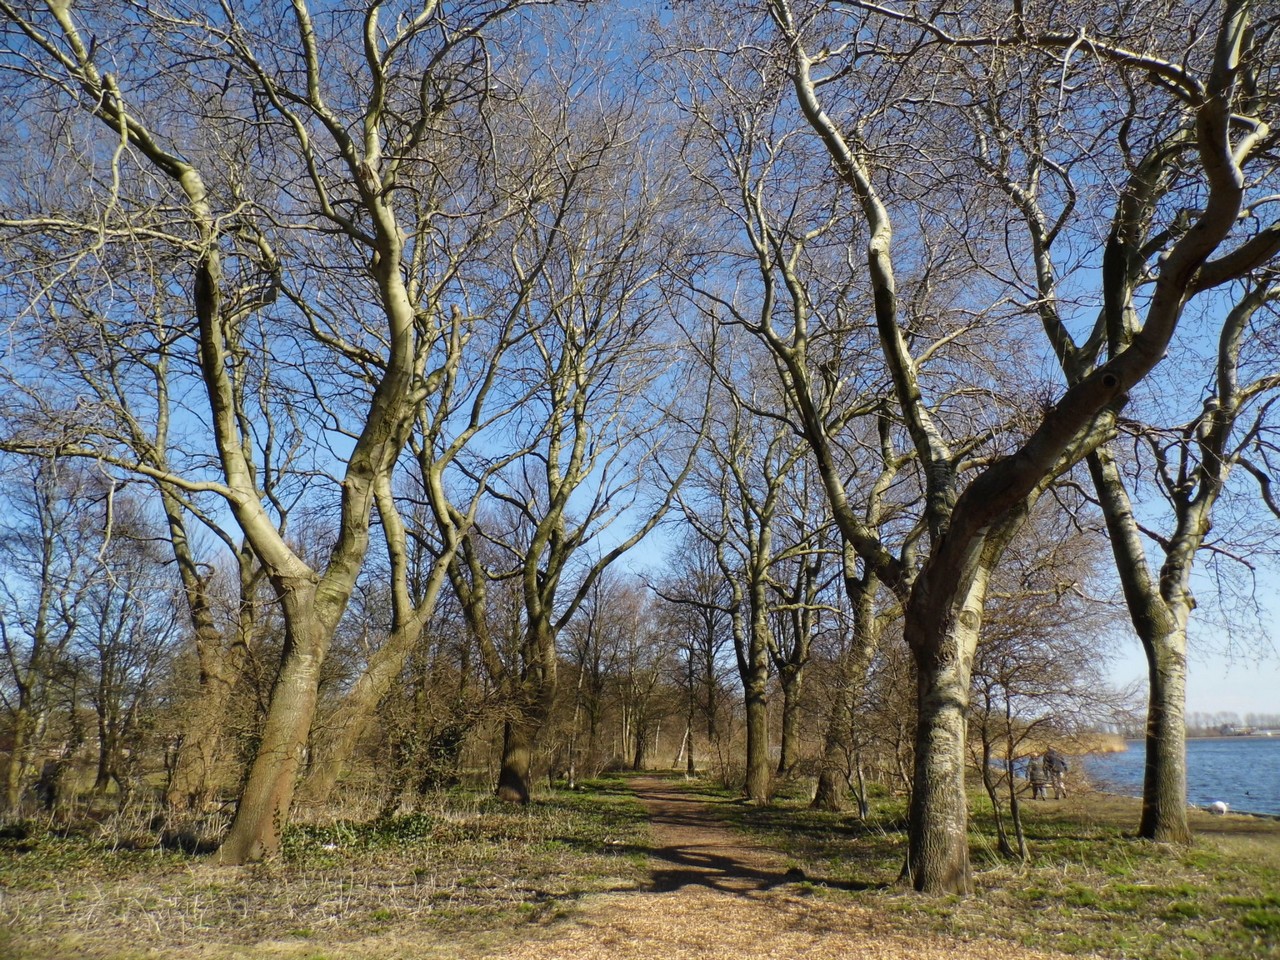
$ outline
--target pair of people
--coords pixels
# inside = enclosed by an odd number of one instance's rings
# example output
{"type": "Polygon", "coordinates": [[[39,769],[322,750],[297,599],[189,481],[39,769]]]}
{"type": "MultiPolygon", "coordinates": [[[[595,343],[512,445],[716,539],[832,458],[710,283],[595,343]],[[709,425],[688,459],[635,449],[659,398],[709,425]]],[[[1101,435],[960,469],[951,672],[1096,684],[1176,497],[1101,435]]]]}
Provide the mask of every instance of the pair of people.
{"type": "Polygon", "coordinates": [[[1048,785],[1053,784],[1055,799],[1063,799],[1067,796],[1065,776],[1069,769],[1066,759],[1051,746],[1042,757],[1033,754],[1028,765],[1028,778],[1032,791],[1032,799],[1045,799],[1048,785]]]}

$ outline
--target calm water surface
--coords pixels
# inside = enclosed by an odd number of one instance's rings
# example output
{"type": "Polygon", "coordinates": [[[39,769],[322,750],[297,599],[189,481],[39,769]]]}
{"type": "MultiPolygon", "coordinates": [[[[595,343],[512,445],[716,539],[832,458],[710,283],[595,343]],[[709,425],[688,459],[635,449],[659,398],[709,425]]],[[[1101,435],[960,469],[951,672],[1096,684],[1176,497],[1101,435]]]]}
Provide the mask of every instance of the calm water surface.
{"type": "MultiPolygon", "coordinates": [[[[1188,802],[1203,807],[1220,800],[1227,802],[1233,811],[1280,815],[1280,737],[1230,737],[1187,740],[1188,802]]],[[[1119,794],[1141,796],[1145,750],[1143,741],[1128,741],[1128,750],[1122,753],[1083,757],[1083,767],[1100,788],[1119,794]]]]}

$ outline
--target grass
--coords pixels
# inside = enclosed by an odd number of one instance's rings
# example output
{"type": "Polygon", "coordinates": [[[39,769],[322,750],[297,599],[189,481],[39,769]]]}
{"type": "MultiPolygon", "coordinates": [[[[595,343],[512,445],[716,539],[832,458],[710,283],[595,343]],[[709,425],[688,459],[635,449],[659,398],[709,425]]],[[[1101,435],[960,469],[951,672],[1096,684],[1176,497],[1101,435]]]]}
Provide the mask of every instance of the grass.
{"type": "Polygon", "coordinates": [[[920,898],[897,884],[905,848],[905,810],[901,800],[880,798],[869,821],[807,809],[807,796],[781,796],[772,807],[722,806],[736,826],[787,854],[828,897],[850,897],[898,917],[905,928],[930,929],[967,939],[996,938],[1067,953],[1150,960],[1263,960],[1280,957],[1280,822],[1244,817],[1212,818],[1198,811],[1191,814],[1196,841],[1187,849],[1136,840],[1137,802],[1093,795],[1070,802],[1023,805],[1031,858],[1027,864],[1006,862],[997,855],[986,805],[974,798],[971,849],[977,895],[972,897],[920,898]]]}
{"type": "MultiPolygon", "coordinates": [[[[8,960],[133,960],[223,958],[458,957],[478,944],[506,944],[512,935],[571,913],[586,894],[644,888],[649,877],[647,821],[622,779],[593,781],[580,791],[559,791],[525,808],[509,807],[476,792],[443,793],[424,812],[379,823],[353,818],[297,824],[288,830],[280,858],[250,867],[216,868],[203,859],[141,842],[136,831],[91,828],[0,839],[0,956],[8,960]]],[[[974,800],[972,853],[976,896],[921,898],[896,883],[905,849],[905,810],[901,799],[877,795],[870,820],[808,810],[806,793],[793,792],[766,809],[722,801],[714,809],[762,842],[780,850],[805,879],[796,885],[807,894],[869,906],[906,932],[936,931],[969,940],[999,939],[1015,957],[1020,944],[1080,955],[1151,960],[1263,960],[1280,957],[1280,822],[1193,814],[1197,841],[1184,850],[1132,839],[1137,812],[1133,802],[1093,795],[1064,802],[1025,805],[1025,819],[1032,856],[1026,865],[997,857],[984,802],[974,800]]],[[[732,794],[691,784],[686,788],[724,801],[732,794]]]]}
{"type": "Polygon", "coordinates": [[[429,811],[380,823],[349,820],[289,827],[280,858],[246,868],[215,867],[201,858],[159,848],[121,849],[112,836],[87,831],[65,836],[40,832],[22,840],[0,840],[0,957],[17,960],[81,957],[117,960],[146,956],[170,956],[190,945],[234,947],[284,941],[270,950],[283,956],[318,956],[316,948],[342,956],[342,945],[370,937],[420,937],[424,930],[441,942],[469,932],[503,926],[546,922],[567,910],[584,894],[638,887],[646,875],[647,824],[640,806],[613,781],[598,781],[575,793],[561,792],[524,808],[513,808],[473,792],[441,794],[429,811]]]}

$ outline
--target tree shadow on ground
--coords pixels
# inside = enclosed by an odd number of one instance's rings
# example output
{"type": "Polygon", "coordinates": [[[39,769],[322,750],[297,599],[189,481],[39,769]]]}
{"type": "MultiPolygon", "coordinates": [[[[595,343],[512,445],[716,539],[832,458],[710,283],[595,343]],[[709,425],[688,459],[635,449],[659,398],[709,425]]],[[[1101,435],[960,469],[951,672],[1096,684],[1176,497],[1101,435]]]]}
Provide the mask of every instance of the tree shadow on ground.
{"type": "Polygon", "coordinates": [[[855,881],[836,881],[810,877],[797,868],[773,870],[752,864],[732,855],[716,852],[714,848],[685,847],[664,847],[651,852],[651,857],[659,863],[650,873],[651,890],[658,893],[673,892],[687,887],[700,886],[748,897],[788,884],[806,884],[850,891],[881,889],[885,885],[855,881]]]}

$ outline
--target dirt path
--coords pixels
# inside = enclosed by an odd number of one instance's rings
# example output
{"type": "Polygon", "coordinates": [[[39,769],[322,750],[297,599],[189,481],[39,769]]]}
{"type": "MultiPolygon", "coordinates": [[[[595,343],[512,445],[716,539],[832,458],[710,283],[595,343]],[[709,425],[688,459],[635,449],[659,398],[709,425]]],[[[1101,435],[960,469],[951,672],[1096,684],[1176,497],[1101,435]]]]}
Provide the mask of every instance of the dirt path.
{"type": "MultiPolygon", "coordinates": [[[[556,923],[520,947],[521,960],[743,960],[858,957],[862,960],[985,960],[1053,957],[992,941],[970,942],[924,934],[914,937],[892,929],[875,910],[805,893],[778,853],[748,844],[717,821],[710,803],[683,795],[661,779],[649,778],[631,781],[650,814],[656,847],[650,890],[606,895],[585,902],[573,917],[556,923]]],[[[509,948],[482,954],[486,957],[510,956],[509,948]]]]}

